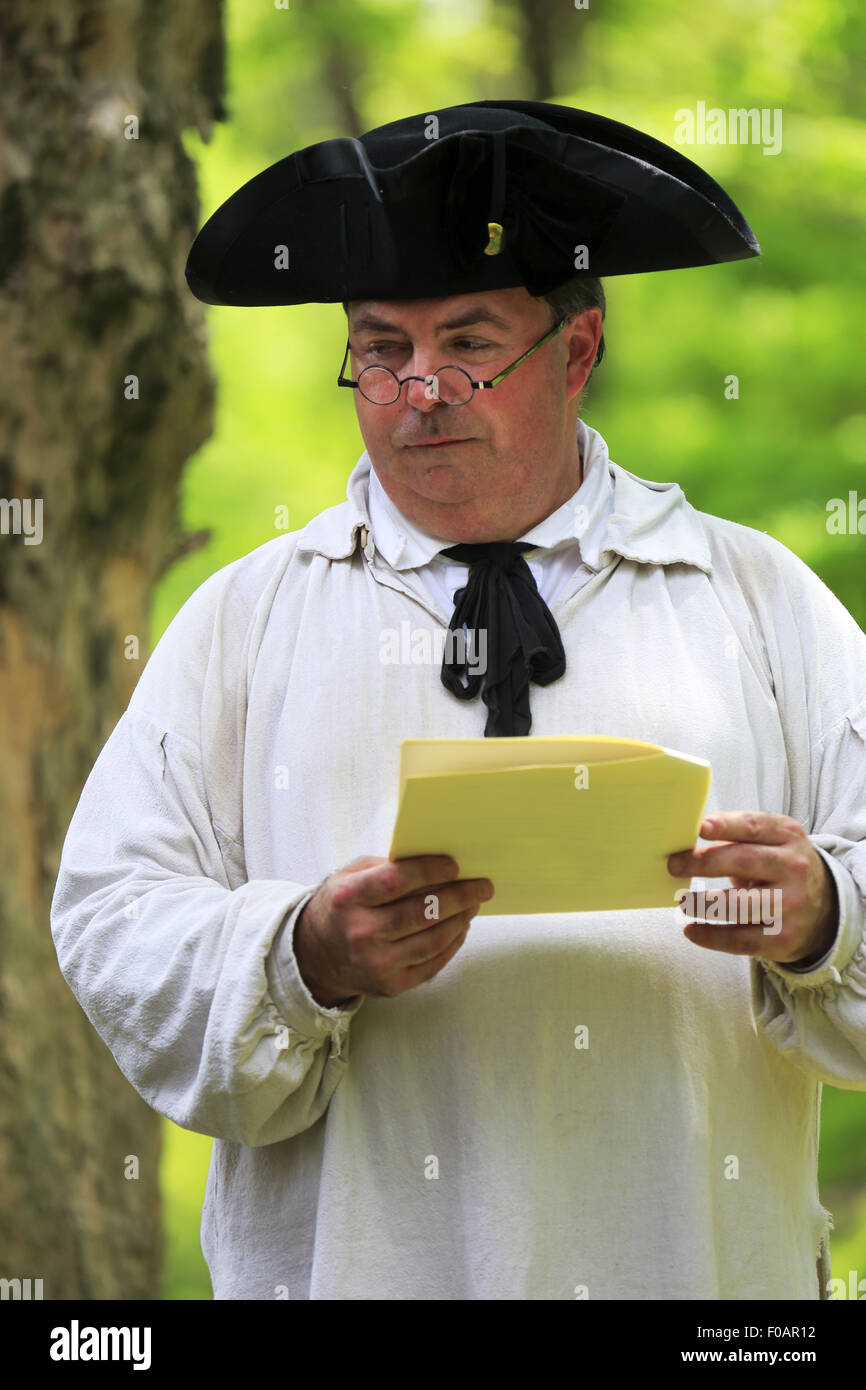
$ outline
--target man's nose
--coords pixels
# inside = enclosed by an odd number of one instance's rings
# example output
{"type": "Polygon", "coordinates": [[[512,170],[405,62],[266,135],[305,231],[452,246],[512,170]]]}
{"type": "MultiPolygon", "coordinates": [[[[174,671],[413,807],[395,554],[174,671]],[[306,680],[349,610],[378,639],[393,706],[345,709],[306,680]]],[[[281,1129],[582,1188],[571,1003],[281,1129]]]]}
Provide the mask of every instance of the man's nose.
{"type": "Polygon", "coordinates": [[[414,380],[407,382],[403,389],[406,393],[407,403],[415,409],[428,412],[440,404],[436,388],[435,378],[430,384],[424,380],[414,380]]]}
{"type": "Polygon", "coordinates": [[[441,364],[441,354],[432,349],[425,352],[418,349],[404,369],[405,376],[421,377],[425,379],[408,381],[403,389],[406,393],[407,402],[415,408],[428,412],[439,403],[435,378],[435,372],[441,364]]]}

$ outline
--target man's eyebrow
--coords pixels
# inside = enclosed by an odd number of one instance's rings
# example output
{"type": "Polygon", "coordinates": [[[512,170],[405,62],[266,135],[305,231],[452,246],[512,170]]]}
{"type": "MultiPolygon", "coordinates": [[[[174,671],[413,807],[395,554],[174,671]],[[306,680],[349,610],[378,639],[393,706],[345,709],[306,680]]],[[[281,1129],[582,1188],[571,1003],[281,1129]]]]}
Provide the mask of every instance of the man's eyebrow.
{"type": "MultiPolygon", "coordinates": [[[[481,305],[467,306],[464,311],[437,324],[435,329],[436,333],[468,327],[480,323],[488,323],[492,326],[508,331],[514,326],[506,319],[481,305]]],[[[406,332],[403,328],[369,311],[359,313],[353,324],[353,331],[357,333],[368,331],[391,332],[401,333],[406,332]]]]}

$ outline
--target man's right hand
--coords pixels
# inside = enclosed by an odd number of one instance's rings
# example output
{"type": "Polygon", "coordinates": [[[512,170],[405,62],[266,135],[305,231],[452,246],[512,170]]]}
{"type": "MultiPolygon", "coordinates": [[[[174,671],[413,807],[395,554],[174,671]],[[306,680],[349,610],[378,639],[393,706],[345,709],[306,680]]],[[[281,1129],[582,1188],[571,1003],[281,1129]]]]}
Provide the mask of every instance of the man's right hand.
{"type": "Polygon", "coordinates": [[[458,865],[451,857],[436,855],[393,860],[369,856],[361,857],[328,877],[305,906],[294,925],[293,947],[301,976],[318,1004],[330,1009],[360,994],[390,997],[408,991],[436,975],[460,949],[480,904],[494,895],[490,879],[457,879],[458,865]]]}

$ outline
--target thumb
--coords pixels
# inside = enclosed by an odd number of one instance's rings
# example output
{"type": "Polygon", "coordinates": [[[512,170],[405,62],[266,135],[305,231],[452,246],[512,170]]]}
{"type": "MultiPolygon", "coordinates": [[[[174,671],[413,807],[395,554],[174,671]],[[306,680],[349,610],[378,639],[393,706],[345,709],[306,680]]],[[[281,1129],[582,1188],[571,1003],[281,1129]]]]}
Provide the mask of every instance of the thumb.
{"type": "Polygon", "coordinates": [[[358,858],[342,866],[340,872],[354,870],[360,870],[380,864],[388,862],[387,857],[377,856],[371,856],[367,855],[358,858]]]}

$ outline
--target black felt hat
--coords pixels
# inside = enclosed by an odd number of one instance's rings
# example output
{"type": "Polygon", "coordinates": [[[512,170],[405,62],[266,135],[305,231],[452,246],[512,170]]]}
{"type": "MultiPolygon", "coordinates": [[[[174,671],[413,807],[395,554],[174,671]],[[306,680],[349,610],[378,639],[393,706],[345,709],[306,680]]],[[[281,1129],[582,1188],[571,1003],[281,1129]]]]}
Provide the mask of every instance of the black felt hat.
{"type": "Polygon", "coordinates": [[[332,138],[297,151],[255,176],[219,207],[194,239],[185,273],[193,295],[210,304],[257,306],[367,299],[395,300],[446,296],[523,286],[534,296],[546,294],[575,275],[610,276],[720,263],[760,255],[760,247],[736,204],[706,172],[673,148],[631,127],[596,114],[541,101],[480,101],[401,119],[354,138],[332,138]]]}

